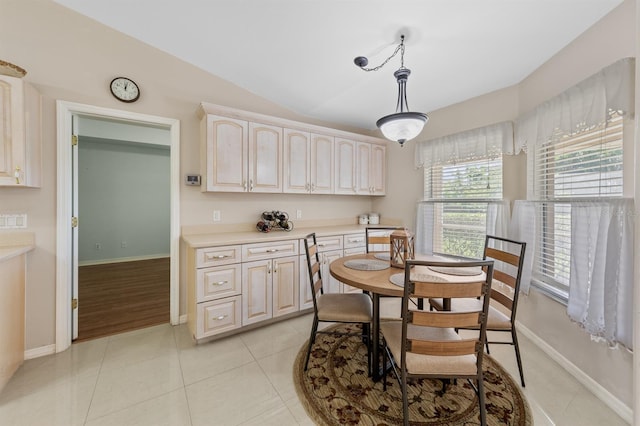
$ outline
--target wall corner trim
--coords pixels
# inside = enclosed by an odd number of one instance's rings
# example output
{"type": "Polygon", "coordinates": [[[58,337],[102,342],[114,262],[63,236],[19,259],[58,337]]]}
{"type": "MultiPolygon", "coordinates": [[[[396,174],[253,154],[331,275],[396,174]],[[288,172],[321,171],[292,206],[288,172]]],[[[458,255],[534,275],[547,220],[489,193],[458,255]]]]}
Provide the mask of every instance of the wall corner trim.
{"type": "Polygon", "coordinates": [[[25,350],[24,355],[24,359],[27,360],[54,354],[56,353],[56,344],[47,345],[25,350]]]}
{"type": "Polygon", "coordinates": [[[552,359],[556,362],[597,397],[624,420],[629,424],[633,424],[633,410],[583,371],[561,354],[554,348],[532,331],[518,321],[516,321],[516,327],[519,332],[529,339],[552,359]]]}

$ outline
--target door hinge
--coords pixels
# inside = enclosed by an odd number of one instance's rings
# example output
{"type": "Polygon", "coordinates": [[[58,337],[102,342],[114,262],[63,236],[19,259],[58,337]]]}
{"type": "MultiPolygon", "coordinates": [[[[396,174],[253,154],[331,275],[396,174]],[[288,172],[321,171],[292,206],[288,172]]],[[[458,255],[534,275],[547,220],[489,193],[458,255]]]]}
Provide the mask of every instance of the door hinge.
{"type": "Polygon", "coordinates": [[[73,298],[71,302],[73,303],[71,303],[72,305],[72,309],[77,309],[78,307],[78,300],[77,298],[73,298]]]}
{"type": "Polygon", "coordinates": [[[77,146],[78,144],[78,136],[76,135],[72,135],[72,146],[77,146]]]}
{"type": "Polygon", "coordinates": [[[73,218],[72,216],[71,224],[73,228],[79,227],[78,226],[78,218],[74,216],[73,218]]]}

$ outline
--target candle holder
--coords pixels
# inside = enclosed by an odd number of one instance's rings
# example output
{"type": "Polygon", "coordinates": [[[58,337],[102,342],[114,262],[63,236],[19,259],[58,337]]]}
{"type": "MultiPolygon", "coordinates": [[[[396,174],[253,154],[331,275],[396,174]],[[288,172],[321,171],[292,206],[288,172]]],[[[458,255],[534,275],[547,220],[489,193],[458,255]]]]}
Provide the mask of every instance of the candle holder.
{"type": "Polygon", "coordinates": [[[390,235],[390,267],[404,268],[406,260],[414,259],[414,235],[406,229],[394,230],[390,235]]]}

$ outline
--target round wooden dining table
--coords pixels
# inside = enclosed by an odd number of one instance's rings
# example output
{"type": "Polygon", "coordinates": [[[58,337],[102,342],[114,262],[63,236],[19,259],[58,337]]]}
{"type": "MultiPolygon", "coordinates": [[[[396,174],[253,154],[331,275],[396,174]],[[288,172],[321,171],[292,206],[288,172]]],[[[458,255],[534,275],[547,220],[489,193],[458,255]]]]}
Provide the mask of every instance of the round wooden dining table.
{"type": "MultiPolygon", "coordinates": [[[[373,366],[372,377],[374,381],[379,381],[383,375],[379,367],[380,344],[379,339],[380,309],[380,296],[402,297],[404,293],[403,285],[396,285],[391,282],[392,276],[399,274],[404,275],[404,268],[389,267],[377,270],[367,270],[355,269],[344,264],[353,261],[373,262],[374,261],[391,263],[387,260],[380,260],[377,256],[381,253],[370,253],[366,254],[357,254],[336,259],[330,265],[330,275],[341,282],[372,293],[373,316],[372,333],[372,346],[373,366]]],[[[473,282],[484,278],[484,273],[473,275],[455,275],[441,273],[430,269],[426,271],[427,276],[435,276],[438,282],[473,282]]],[[[431,260],[441,262],[449,260],[455,265],[456,260],[432,255],[424,255],[416,254],[416,260],[431,260]]],[[[449,300],[444,301],[444,309],[450,309],[449,300]]]]}

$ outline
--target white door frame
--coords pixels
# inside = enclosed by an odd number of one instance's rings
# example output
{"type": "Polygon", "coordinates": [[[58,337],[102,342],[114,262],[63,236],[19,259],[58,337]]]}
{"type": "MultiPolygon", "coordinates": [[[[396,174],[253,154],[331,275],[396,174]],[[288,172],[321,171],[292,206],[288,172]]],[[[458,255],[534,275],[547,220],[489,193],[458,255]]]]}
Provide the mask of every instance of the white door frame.
{"type": "Polygon", "coordinates": [[[58,100],[56,104],[57,108],[57,198],[56,289],[56,352],[60,352],[68,348],[72,341],[72,311],[71,307],[72,289],[72,235],[71,231],[72,203],[72,147],[71,143],[72,131],[72,116],[76,114],[80,115],[127,120],[158,125],[167,125],[170,129],[171,149],[170,174],[170,323],[176,326],[179,322],[179,285],[180,191],[180,120],[69,102],[58,100]]]}

